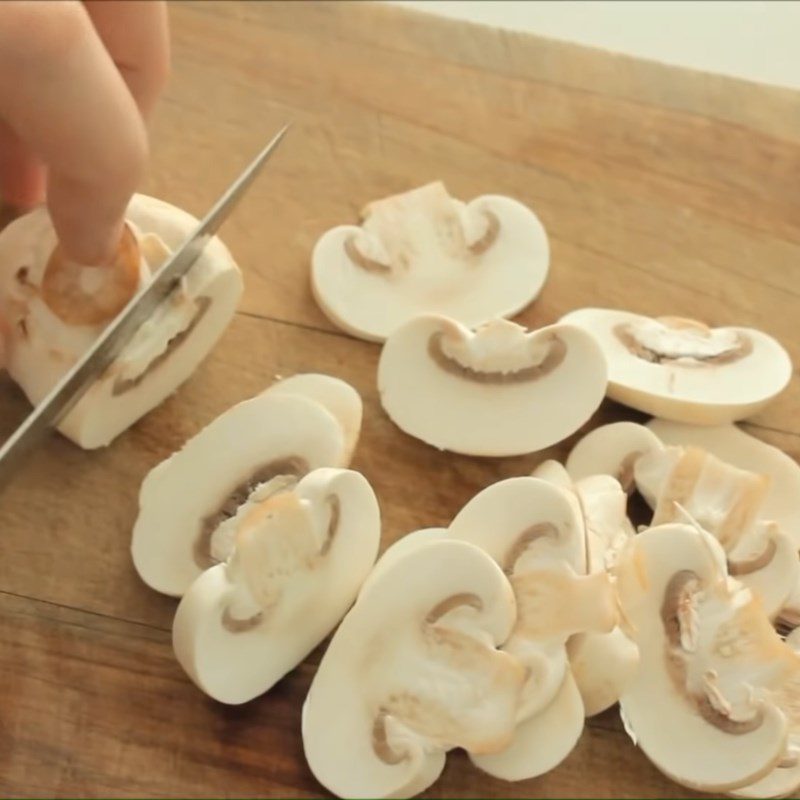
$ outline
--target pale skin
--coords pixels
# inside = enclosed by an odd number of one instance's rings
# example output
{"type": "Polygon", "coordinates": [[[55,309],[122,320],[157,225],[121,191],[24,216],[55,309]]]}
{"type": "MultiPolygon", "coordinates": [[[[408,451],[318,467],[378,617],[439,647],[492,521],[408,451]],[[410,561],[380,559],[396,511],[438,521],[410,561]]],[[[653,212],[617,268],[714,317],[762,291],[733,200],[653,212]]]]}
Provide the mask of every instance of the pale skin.
{"type": "MultiPolygon", "coordinates": [[[[169,68],[169,43],[166,4],[156,0],[6,0],[0,4],[0,194],[4,205],[24,210],[45,202],[65,253],[76,262],[93,266],[110,263],[121,239],[124,210],[143,177],[148,157],[146,122],[166,82],[169,68]]],[[[4,362],[4,322],[0,312],[0,368],[4,362]]]]}

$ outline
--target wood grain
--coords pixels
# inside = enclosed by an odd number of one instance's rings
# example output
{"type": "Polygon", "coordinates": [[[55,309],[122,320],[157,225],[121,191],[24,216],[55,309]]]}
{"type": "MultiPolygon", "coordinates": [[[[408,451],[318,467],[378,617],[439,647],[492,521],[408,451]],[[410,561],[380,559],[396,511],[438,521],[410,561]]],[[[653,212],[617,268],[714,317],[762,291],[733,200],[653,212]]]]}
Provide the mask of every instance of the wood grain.
{"type": "MultiPolygon", "coordinates": [[[[106,450],[87,454],[54,436],[0,499],[0,794],[10,796],[317,796],[322,791],[305,766],[299,733],[299,710],[321,650],[269,694],[239,709],[222,708],[195,690],[172,657],[169,632],[175,601],[151,593],[134,574],[128,551],[139,485],[147,471],[228,406],[261,390],[279,375],[319,370],[351,381],[365,399],[365,424],[355,463],[379,493],[384,522],[383,546],[417,527],[445,524],[476,491],[501,478],[525,473],[547,456],[564,456],[577,436],[548,452],[512,459],[474,459],[441,454],[396,431],[380,408],[374,380],[379,349],[338,334],[313,303],[308,286],[308,260],[315,239],[331,225],[354,221],[365,202],[439,177],[463,199],[487,192],[511,194],[535,208],[548,228],[553,250],[551,276],[539,300],[520,319],[536,327],[582,305],[607,305],[653,314],[672,313],[761,328],[778,337],[800,364],[800,95],[367,3],[229,3],[173,4],[174,77],[152,127],[153,163],[146,190],[200,214],[277,127],[291,119],[295,127],[265,174],[222,233],[245,271],[247,290],[241,311],[213,354],[185,387],[106,450]]],[[[578,748],[560,768],[538,780],[509,785],[483,776],[457,753],[427,796],[693,797],[658,774],[630,744],[612,712],[590,722],[578,748]]],[[[795,374],[790,389],[747,427],[800,460],[800,381],[795,374]]],[[[0,377],[0,438],[9,434],[28,408],[18,391],[0,377]]],[[[590,424],[640,416],[608,402],[590,424]]]]}

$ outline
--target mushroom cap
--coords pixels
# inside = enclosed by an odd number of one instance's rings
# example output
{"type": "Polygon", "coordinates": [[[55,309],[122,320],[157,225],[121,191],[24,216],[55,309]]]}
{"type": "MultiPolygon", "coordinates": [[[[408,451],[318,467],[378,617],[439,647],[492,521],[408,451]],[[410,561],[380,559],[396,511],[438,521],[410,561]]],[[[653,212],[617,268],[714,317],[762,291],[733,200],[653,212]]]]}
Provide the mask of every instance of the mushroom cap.
{"type": "Polygon", "coordinates": [[[179,604],[173,624],[173,645],[179,662],[198,686],[216,700],[232,704],[243,703],[267,691],[309,654],[332,630],[352,604],[377,555],[380,537],[380,510],[372,488],[360,473],[336,469],[318,469],[303,477],[297,485],[264,500],[239,526],[240,541],[229,561],[208,569],[192,584],[179,604]],[[254,584],[271,599],[267,606],[256,600],[253,591],[254,584]],[[234,615],[237,604],[247,612],[240,617],[234,615]]]}
{"type": "Polygon", "coordinates": [[[454,321],[437,315],[416,318],[394,332],[384,346],[378,368],[378,383],[383,407],[400,429],[439,449],[480,456],[507,456],[533,452],[559,442],[583,425],[600,405],[606,388],[606,371],[602,353],[592,337],[574,326],[554,325],[530,332],[506,320],[493,320],[474,332],[454,321]]]}
{"type": "Polygon", "coordinates": [[[608,396],[621,403],[649,414],[691,424],[714,425],[732,422],[755,414],[784,389],[792,376],[792,364],[787,352],[775,339],[760,331],[748,328],[726,328],[710,329],[692,321],[663,318],[668,324],[629,312],[608,309],[589,308],[570,312],[560,321],[579,326],[596,336],[608,360],[608,396]],[[619,332],[636,330],[644,355],[635,355],[619,332]],[[704,360],[685,357],[689,352],[701,353],[704,360]],[[648,360],[663,356],[674,356],[662,362],[648,360]]]}
{"type": "Polygon", "coordinates": [[[571,672],[567,669],[560,687],[550,703],[537,715],[527,718],[518,725],[513,742],[505,749],[497,753],[469,756],[473,764],[494,777],[509,781],[527,780],[542,775],[558,766],[573,750],[583,732],[584,724],[584,709],[580,693],[571,672]]]}
{"type": "Polygon", "coordinates": [[[298,475],[321,467],[342,465],[346,449],[343,431],[336,419],[321,405],[299,395],[267,392],[233,406],[188,441],[183,448],[158,465],[146,476],[140,491],[139,514],[134,527],[131,547],[134,564],[140,576],[152,589],[180,597],[206,568],[214,563],[210,553],[212,530],[225,518],[234,514],[224,510],[233,495],[243,495],[234,505],[241,505],[252,485],[261,483],[277,475],[298,475]]]}
{"type": "MultiPolygon", "coordinates": [[[[190,376],[227,327],[242,294],[242,277],[227,248],[214,236],[172,297],[146,322],[104,376],[100,378],[59,425],[59,430],[78,445],[88,449],[104,446],[175,391],[190,376]]],[[[18,219],[0,233],[0,302],[8,318],[13,322],[8,343],[8,371],[34,405],[39,403],[96,339],[106,325],[69,325],[57,316],[42,299],[41,288],[47,262],[57,240],[46,209],[40,208],[18,219]]],[[[141,284],[147,283],[152,272],[193,232],[199,222],[190,214],[155,198],[135,194],[125,215],[138,241],[142,255],[141,284]]]]}
{"type": "Polygon", "coordinates": [[[574,481],[600,474],[610,475],[617,479],[625,490],[629,492],[634,488],[633,471],[633,464],[639,456],[649,452],[663,449],[663,445],[659,437],[646,427],[632,422],[623,421],[609,424],[596,428],[580,439],[571,451],[565,463],[566,469],[574,481]]]}
{"type": "Polygon", "coordinates": [[[302,730],[305,753],[310,768],[321,784],[340,797],[361,798],[408,797],[428,787],[442,771],[446,751],[459,746],[474,752],[492,752],[506,746],[511,738],[524,671],[516,660],[495,648],[508,638],[516,617],[512,589],[499,567],[477,547],[450,539],[425,543],[392,560],[377,579],[364,586],[356,602],[339,627],[321,661],[303,707],[302,730]]]}
{"type": "Polygon", "coordinates": [[[465,204],[450,197],[442,183],[437,182],[372,203],[363,211],[363,226],[345,225],[331,229],[320,238],[313,251],[311,277],[313,291],[318,304],[335,325],[356,336],[370,341],[384,341],[393,331],[419,314],[436,313],[449,316],[472,328],[496,317],[512,316],[529,304],[539,293],[548,273],[549,249],[546,233],[537,216],[524,205],[508,197],[485,195],[465,204]]]}
{"type": "Polygon", "coordinates": [[[728,582],[721,545],[701,530],[681,523],[651,528],[634,537],[616,569],[620,602],[635,634],[640,654],[640,668],[621,696],[620,705],[627,730],[649,758],[662,772],[684,785],[704,791],[726,791],[758,781],[776,766],[786,749],[788,725],[785,715],[763,695],[754,700],[747,689],[751,682],[756,685],[761,666],[770,662],[776,652],[769,623],[750,593],[728,582]],[[719,701],[698,682],[712,667],[724,694],[719,701]],[[741,629],[742,646],[724,650],[725,624],[734,640],[741,629]],[[724,701],[726,692],[731,705],[730,717],[716,707],[724,701]],[[696,584],[697,591],[685,596],[680,591],[696,584]],[[748,627],[759,614],[762,622],[759,628],[748,627]],[[695,603],[709,602],[709,614],[695,603]]]}
{"type": "Polygon", "coordinates": [[[341,466],[349,464],[358,441],[362,424],[363,406],[359,393],[348,383],[340,379],[323,374],[305,373],[285,378],[272,385],[268,391],[274,394],[295,394],[306,397],[320,404],[336,418],[344,433],[346,449],[341,466]]]}
{"type": "Polygon", "coordinates": [[[582,699],[585,716],[590,717],[601,713],[617,703],[624,690],[633,681],[639,666],[639,653],[637,645],[619,627],[607,633],[578,633],[567,642],[570,670],[582,699]]]}

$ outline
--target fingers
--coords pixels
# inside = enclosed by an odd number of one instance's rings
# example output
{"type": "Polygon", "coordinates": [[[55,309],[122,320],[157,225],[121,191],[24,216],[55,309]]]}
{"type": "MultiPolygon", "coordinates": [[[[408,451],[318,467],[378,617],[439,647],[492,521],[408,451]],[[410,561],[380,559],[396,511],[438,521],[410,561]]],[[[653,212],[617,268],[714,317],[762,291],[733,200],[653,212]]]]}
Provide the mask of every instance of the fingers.
{"type": "Polygon", "coordinates": [[[170,60],[167,10],[165,2],[150,0],[119,0],[112,2],[105,0],[85,0],[84,5],[99,36],[119,70],[145,118],[150,114],[167,80],[170,60]]]}
{"type": "Polygon", "coordinates": [[[0,11],[0,112],[8,125],[48,166],[48,205],[57,234],[68,256],[81,263],[98,264],[110,259],[120,238],[124,211],[144,172],[147,150],[145,127],[135,101],[93,27],[84,7],[75,1],[4,2],[0,11]]]}
{"type": "Polygon", "coordinates": [[[19,139],[13,131],[0,121],[0,198],[7,204],[19,210],[27,210],[43,202],[45,195],[45,179],[44,168],[40,161],[19,139]]]}

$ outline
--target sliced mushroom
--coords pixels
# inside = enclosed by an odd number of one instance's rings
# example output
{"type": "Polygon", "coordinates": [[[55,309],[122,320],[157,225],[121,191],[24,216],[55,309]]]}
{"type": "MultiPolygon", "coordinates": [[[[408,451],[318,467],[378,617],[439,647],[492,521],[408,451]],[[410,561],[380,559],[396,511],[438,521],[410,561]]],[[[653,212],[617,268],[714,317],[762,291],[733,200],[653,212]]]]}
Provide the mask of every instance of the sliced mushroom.
{"type": "Polygon", "coordinates": [[[207,570],[192,584],[179,604],[173,625],[173,645],[179,662],[198,686],[217,701],[234,704],[244,703],[268,690],[310,653],[332,630],[352,604],[377,555],[380,537],[380,512],[370,484],[357,472],[334,469],[317,469],[294,485],[254,503],[238,524],[234,548],[229,560],[207,570]]]}
{"type": "Polygon", "coordinates": [[[651,528],[633,538],[616,566],[617,585],[625,619],[629,621],[640,651],[641,665],[633,682],[624,690],[620,703],[627,730],[654,764],[678,783],[706,792],[723,792],[752,784],[773,770],[786,753],[788,724],[784,710],[790,706],[775,690],[797,691],[798,658],[784,645],[771,627],[759,603],[748,590],[726,576],[724,555],[718,542],[702,530],[682,523],[651,528]]]}
{"type": "Polygon", "coordinates": [[[595,428],[578,441],[570,453],[565,464],[567,471],[573,480],[578,481],[586,477],[603,474],[612,476],[617,479],[625,491],[629,493],[635,488],[633,468],[636,460],[643,454],[663,449],[663,445],[658,436],[644,426],[630,422],[618,422],[595,428]]]}
{"type": "Polygon", "coordinates": [[[478,767],[487,773],[502,780],[519,781],[542,775],[557,767],[575,747],[584,729],[584,709],[581,696],[572,673],[567,669],[561,686],[552,701],[539,713],[522,721],[517,727],[514,740],[508,747],[498,753],[478,755],[470,754],[470,760],[478,767]]]}
{"type": "Polygon", "coordinates": [[[768,478],[768,485],[760,511],[761,518],[775,521],[785,530],[793,534],[800,550],[800,465],[785,453],[733,425],[711,427],[687,425],[654,418],[647,424],[648,429],[666,445],[700,447],[722,460],[737,468],[754,472],[768,478]]]}
{"type": "Polygon", "coordinates": [[[450,197],[442,183],[437,182],[369,204],[362,214],[363,226],[343,225],[327,231],[316,244],[312,258],[312,287],[318,304],[335,325],[354,335],[371,341],[384,341],[392,332],[419,314],[435,313],[447,315],[473,328],[493,318],[512,316],[529,304],[539,293],[548,273],[549,250],[546,232],[533,211],[511,198],[491,195],[483,196],[465,204],[450,197]]]}
{"type": "MultiPolygon", "coordinates": [[[[8,342],[8,371],[34,405],[39,402],[97,338],[102,330],[168,256],[195,230],[198,221],[189,214],[162,201],[136,194],[129,205],[123,245],[116,263],[104,267],[86,268],[66,262],[61,254],[52,225],[44,207],[18,219],[0,233],[0,306],[12,325],[8,342]]],[[[191,375],[228,325],[242,292],[242,277],[229,252],[218,238],[212,238],[188,275],[146,323],[103,377],[99,379],[59,426],[61,432],[85,449],[104,446],[168,396],[191,375]]]]}
{"type": "Polygon", "coordinates": [[[377,373],[382,404],[393,421],[405,432],[443,450],[486,456],[516,455],[536,451],[563,440],[586,422],[598,407],[605,391],[606,375],[602,354],[592,337],[573,326],[554,325],[532,332],[506,320],[493,320],[474,332],[445,317],[429,316],[416,318],[393,333],[384,346],[377,373]]]}
{"type": "MultiPolygon", "coordinates": [[[[793,540],[795,549],[800,550],[800,467],[789,455],[732,425],[709,427],[700,427],[656,419],[648,423],[648,428],[667,445],[699,446],[735,467],[752,471],[768,477],[769,484],[760,509],[759,517],[763,520],[776,522],[793,540]]],[[[800,583],[798,583],[780,613],[781,622],[792,625],[800,625],[800,583]]]]}
{"type": "Polygon", "coordinates": [[[322,405],[337,419],[342,428],[345,438],[346,450],[342,460],[341,467],[349,464],[360,434],[363,411],[363,405],[359,393],[349,384],[342,380],[324,374],[306,373],[292,376],[281,380],[273,385],[269,391],[274,394],[294,394],[306,397],[322,405]]]}
{"type": "MultiPolygon", "coordinates": [[[[228,410],[187,442],[182,449],[151,470],[141,486],[139,515],[133,531],[132,550],[134,564],[141,578],[155,590],[180,597],[204,570],[229,556],[234,537],[226,535],[225,524],[260,486],[282,476],[297,478],[319,467],[344,465],[348,446],[341,426],[329,411],[306,397],[267,391],[228,410]]],[[[285,489],[284,485],[269,483],[269,490],[285,489]]]]}
{"type": "MultiPolygon", "coordinates": [[[[601,573],[612,566],[634,532],[626,513],[626,496],[619,482],[608,475],[591,475],[573,483],[565,467],[558,462],[546,461],[537,467],[533,474],[565,489],[574,496],[584,527],[587,549],[587,567],[589,572],[601,573]]],[[[582,699],[586,717],[598,714],[617,703],[624,688],[632,679],[638,667],[638,648],[618,626],[608,632],[578,632],[567,641],[567,654],[571,671],[582,699]]]]}
{"type": "Polygon", "coordinates": [[[625,690],[634,679],[639,667],[639,651],[634,641],[619,626],[607,633],[578,633],[567,642],[567,651],[571,673],[579,690],[585,716],[589,717],[602,713],[617,703],[625,690]]]}
{"type": "Polygon", "coordinates": [[[668,446],[661,451],[654,451],[637,459],[634,470],[637,487],[654,509],[653,525],[689,519],[693,520],[718,539],[726,551],[729,572],[759,594],[769,615],[774,617],[783,608],[800,579],[800,561],[793,538],[776,523],[764,520],[762,510],[769,487],[769,477],[737,468],[700,448],[668,446]]]}
{"type": "Polygon", "coordinates": [[[714,425],[735,421],[755,414],[787,387],[792,373],[791,361],[784,348],[773,338],[762,332],[747,328],[710,328],[702,323],[675,317],[650,318],[627,312],[605,309],[588,308],[568,313],[561,321],[579,326],[596,336],[606,356],[609,367],[608,396],[626,405],[653,415],[693,424],[714,425]]]}
{"type": "Polygon", "coordinates": [[[518,713],[519,724],[512,744],[504,751],[488,758],[473,758],[476,764],[494,775],[511,780],[535,777],[563,760],[573,748],[583,726],[583,705],[569,668],[566,646],[571,637],[588,632],[605,635],[616,625],[616,607],[612,585],[604,571],[586,577],[586,545],[580,509],[569,492],[537,478],[513,478],[490,486],[470,501],[455,518],[449,529],[449,535],[478,545],[493,557],[509,574],[517,602],[518,616],[514,631],[502,648],[519,659],[528,673],[518,713]],[[546,722],[555,718],[555,728],[547,737],[546,722]]]}
{"type": "MultiPolygon", "coordinates": [[[[755,783],[731,792],[731,796],[745,798],[782,798],[795,794],[800,787],[800,730],[796,714],[790,718],[792,723],[786,752],[776,768],[765,777],[755,783]]],[[[784,641],[795,653],[800,652],[800,629],[795,629],[784,641]]]]}
{"type": "Polygon", "coordinates": [[[385,567],[378,579],[368,583],[334,635],[316,673],[303,708],[302,731],[306,759],[317,780],[337,796],[353,798],[411,797],[434,782],[444,767],[446,751],[458,746],[472,753],[496,752],[508,744],[513,734],[516,710],[526,673],[517,660],[496,648],[506,640],[516,619],[511,585],[496,564],[481,550],[462,541],[432,541],[404,553],[385,567]]]}

